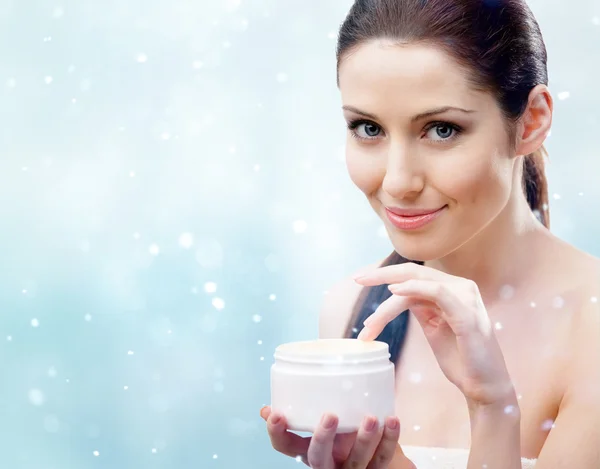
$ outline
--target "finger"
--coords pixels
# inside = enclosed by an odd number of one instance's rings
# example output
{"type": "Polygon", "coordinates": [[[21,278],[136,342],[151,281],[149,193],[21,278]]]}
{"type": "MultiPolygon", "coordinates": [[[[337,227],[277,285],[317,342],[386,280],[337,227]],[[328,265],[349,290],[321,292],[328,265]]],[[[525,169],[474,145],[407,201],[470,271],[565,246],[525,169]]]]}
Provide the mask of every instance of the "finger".
{"type": "Polygon", "coordinates": [[[367,467],[373,456],[381,438],[377,418],[368,415],[364,420],[357,434],[355,442],[349,455],[344,464],[342,469],[362,469],[367,467]]]}
{"type": "Polygon", "coordinates": [[[364,340],[372,340],[378,337],[388,323],[407,310],[419,305],[424,304],[436,306],[429,302],[424,302],[420,299],[406,296],[393,295],[380,304],[377,308],[364,322],[364,327],[359,334],[357,338],[364,340]]]}
{"type": "Polygon", "coordinates": [[[312,437],[308,450],[307,458],[309,466],[314,469],[334,469],[333,454],[333,449],[336,432],[338,424],[338,418],[331,414],[325,414],[321,420],[312,437]]]}
{"type": "Polygon", "coordinates": [[[401,449],[399,446],[398,442],[400,434],[400,425],[398,417],[388,417],[386,420],[385,425],[381,439],[367,468],[368,469],[387,469],[397,451],[403,456],[401,449]]]}
{"type": "Polygon", "coordinates": [[[285,455],[293,457],[302,456],[307,453],[310,442],[310,438],[302,437],[288,431],[286,422],[284,417],[276,413],[271,413],[267,421],[267,429],[273,448],[277,451],[285,455]]]}
{"type": "Polygon", "coordinates": [[[334,461],[345,461],[348,457],[351,451],[356,439],[357,435],[357,431],[354,431],[350,433],[337,433],[334,439],[333,454],[334,461]]]}
{"type": "Polygon", "coordinates": [[[477,316],[477,311],[473,312],[467,305],[470,301],[465,291],[463,301],[460,300],[454,292],[452,287],[447,284],[429,280],[409,280],[400,284],[394,284],[389,286],[390,291],[395,295],[418,297],[436,304],[440,309],[441,318],[447,322],[456,336],[460,336],[468,334],[472,332],[476,326],[479,319],[477,316]]]}
{"type": "Polygon", "coordinates": [[[386,325],[392,320],[407,310],[410,304],[412,299],[407,297],[393,295],[382,302],[368,318],[364,322],[364,327],[356,338],[363,340],[373,340],[381,333],[386,325]]]}
{"type": "Polygon", "coordinates": [[[260,413],[261,418],[263,418],[266,422],[271,412],[271,407],[269,406],[265,406],[261,408],[260,413]]]}
{"type": "Polygon", "coordinates": [[[360,274],[354,277],[354,281],[364,286],[373,286],[387,284],[400,283],[410,279],[433,280],[441,282],[449,282],[457,280],[457,277],[451,275],[430,267],[410,262],[398,264],[381,267],[365,273],[360,274]]]}

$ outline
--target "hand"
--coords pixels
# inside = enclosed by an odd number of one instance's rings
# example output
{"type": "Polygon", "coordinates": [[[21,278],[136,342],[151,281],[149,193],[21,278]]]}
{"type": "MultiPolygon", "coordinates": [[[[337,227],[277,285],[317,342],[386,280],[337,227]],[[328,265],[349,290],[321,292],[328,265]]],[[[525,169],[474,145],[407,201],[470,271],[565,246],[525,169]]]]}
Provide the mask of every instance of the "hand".
{"type": "Polygon", "coordinates": [[[284,416],[271,412],[270,407],[266,406],[261,409],[260,415],[267,423],[267,428],[273,447],[281,453],[291,457],[300,457],[305,464],[314,469],[390,469],[392,461],[400,463],[400,461],[408,465],[393,465],[399,469],[413,469],[414,465],[404,456],[398,444],[400,429],[398,417],[387,417],[384,429],[379,429],[377,419],[373,417],[366,417],[358,432],[342,434],[336,434],[338,420],[336,416],[329,414],[324,415],[318,427],[311,437],[303,437],[288,431],[284,416]]]}
{"type": "Polygon", "coordinates": [[[476,283],[470,280],[450,275],[435,269],[413,263],[407,263],[382,267],[355,278],[356,283],[366,286],[388,284],[393,295],[381,304],[377,309],[364,323],[365,327],[359,334],[358,339],[370,340],[375,339],[389,322],[408,309],[418,320],[445,376],[463,392],[469,405],[479,407],[513,404],[516,400],[512,383],[500,348],[476,283]]]}

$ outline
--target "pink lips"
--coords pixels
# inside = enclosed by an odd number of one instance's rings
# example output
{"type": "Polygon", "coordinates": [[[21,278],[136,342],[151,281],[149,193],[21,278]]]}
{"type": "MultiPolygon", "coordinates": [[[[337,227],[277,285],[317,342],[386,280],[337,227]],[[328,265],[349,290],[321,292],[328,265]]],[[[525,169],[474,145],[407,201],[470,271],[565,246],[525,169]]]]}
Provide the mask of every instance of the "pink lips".
{"type": "Polygon", "coordinates": [[[442,214],[446,206],[444,206],[438,209],[403,209],[388,207],[386,207],[386,213],[391,223],[398,228],[404,230],[416,230],[430,223],[442,214]]]}

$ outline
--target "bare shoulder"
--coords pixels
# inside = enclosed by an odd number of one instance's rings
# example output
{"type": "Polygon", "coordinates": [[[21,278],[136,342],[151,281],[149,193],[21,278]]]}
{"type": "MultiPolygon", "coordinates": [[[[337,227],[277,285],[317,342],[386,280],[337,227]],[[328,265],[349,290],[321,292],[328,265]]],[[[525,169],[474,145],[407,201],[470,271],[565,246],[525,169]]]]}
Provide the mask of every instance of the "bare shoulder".
{"type": "MultiPolygon", "coordinates": [[[[583,266],[581,275],[586,279],[580,291],[580,303],[577,309],[575,329],[577,334],[587,338],[592,341],[594,346],[600,345],[600,259],[589,256],[583,266]]],[[[596,357],[600,359],[600,354],[596,357]]]]}
{"type": "Polygon", "coordinates": [[[589,369],[593,367],[600,369],[600,259],[578,250],[573,259],[571,274],[578,284],[577,293],[577,302],[574,313],[570,339],[572,352],[571,357],[571,370],[576,370],[589,375],[589,369]]]}
{"type": "Polygon", "coordinates": [[[600,259],[591,255],[572,246],[571,245],[566,260],[562,265],[564,266],[564,275],[568,278],[575,288],[581,307],[577,308],[585,316],[585,311],[589,311],[590,301],[591,298],[593,307],[593,300],[597,298],[600,294],[600,259]]]}
{"type": "Polygon", "coordinates": [[[326,292],[319,316],[319,338],[339,338],[343,337],[352,314],[353,308],[361,293],[363,287],[355,282],[352,278],[363,271],[373,269],[381,265],[384,260],[381,260],[359,269],[351,275],[336,283],[326,292]]]}
{"type": "Polygon", "coordinates": [[[600,428],[598,424],[600,420],[600,338],[600,296],[598,292],[600,285],[600,263],[589,255],[575,260],[577,267],[583,270],[572,271],[581,287],[578,291],[578,304],[573,319],[569,343],[564,348],[569,357],[568,363],[561,378],[567,386],[560,401],[558,414],[541,451],[538,460],[539,467],[556,467],[557,460],[563,462],[565,467],[600,467],[600,453],[597,448],[600,437],[600,428]]]}
{"type": "Polygon", "coordinates": [[[587,265],[588,280],[580,293],[580,302],[576,311],[571,329],[569,349],[569,376],[567,388],[564,400],[568,403],[574,402],[586,405],[588,409],[593,404],[596,408],[596,416],[600,419],[600,408],[598,404],[600,400],[600,259],[590,259],[587,265]]]}

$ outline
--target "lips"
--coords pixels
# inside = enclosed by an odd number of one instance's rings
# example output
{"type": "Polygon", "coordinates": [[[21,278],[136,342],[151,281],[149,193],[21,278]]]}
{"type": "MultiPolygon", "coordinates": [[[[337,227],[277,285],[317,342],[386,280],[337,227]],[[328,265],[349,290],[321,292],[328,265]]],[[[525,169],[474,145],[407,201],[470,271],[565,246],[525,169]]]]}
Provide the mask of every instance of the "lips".
{"type": "Polygon", "coordinates": [[[445,207],[430,209],[405,209],[390,207],[385,207],[388,211],[399,216],[406,217],[413,217],[431,215],[445,207]]]}
{"type": "Polygon", "coordinates": [[[435,220],[444,212],[447,207],[445,204],[444,206],[438,209],[403,209],[391,207],[386,209],[387,218],[395,227],[404,231],[408,231],[417,230],[424,227],[435,220]]]}

